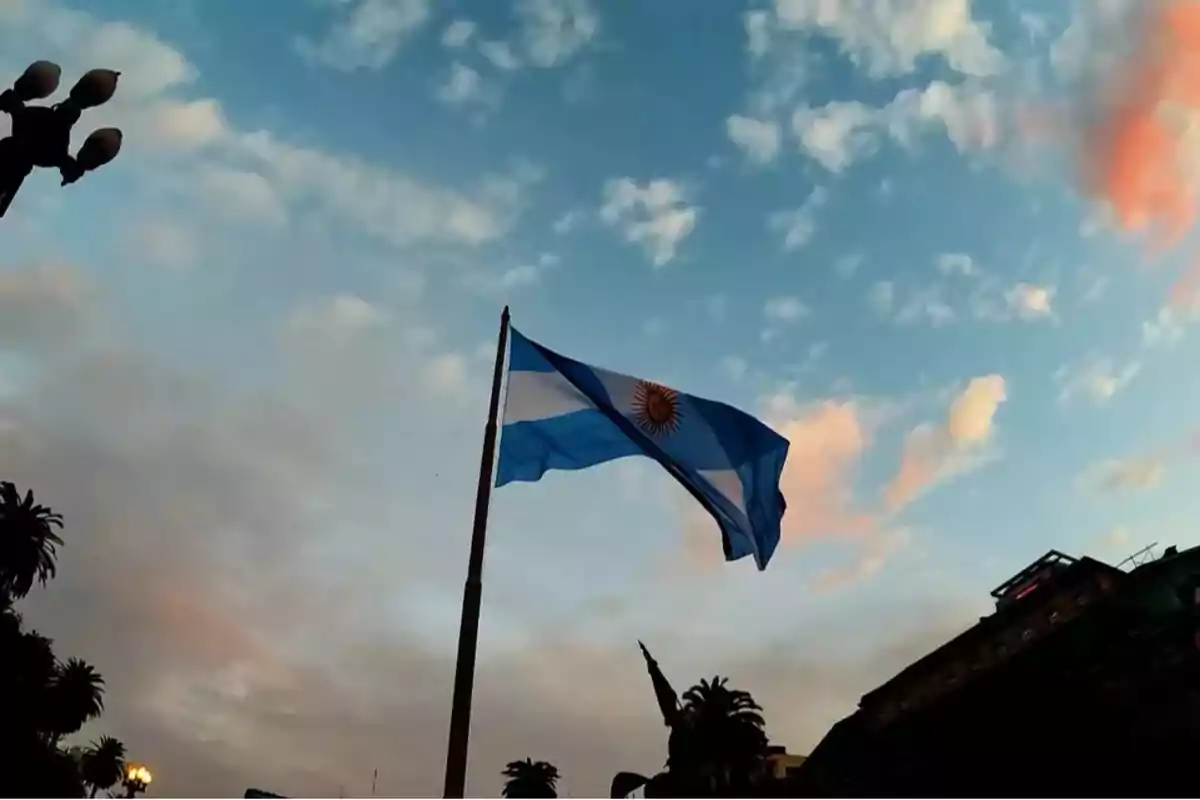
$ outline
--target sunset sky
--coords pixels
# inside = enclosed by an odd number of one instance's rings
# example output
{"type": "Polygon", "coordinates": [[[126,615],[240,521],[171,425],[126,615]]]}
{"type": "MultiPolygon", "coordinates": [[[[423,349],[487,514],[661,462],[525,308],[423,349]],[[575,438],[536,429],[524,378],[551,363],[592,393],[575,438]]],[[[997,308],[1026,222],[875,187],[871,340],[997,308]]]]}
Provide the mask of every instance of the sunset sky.
{"type": "MultiPolygon", "coordinates": [[[[719,671],[764,703],[770,737],[803,754],[870,689],[989,610],[989,590],[1051,548],[1117,562],[1146,544],[1198,544],[1193,433],[1200,424],[1194,304],[1177,291],[1197,248],[1120,226],[1191,219],[1123,192],[1145,155],[1126,137],[1119,78],[1139,58],[1134,0],[896,0],[712,0],[188,0],[81,2],[0,0],[0,82],[42,57],[62,63],[64,90],[87,67],[122,70],[116,99],[82,118],[75,140],[108,123],[126,132],[120,158],[65,190],[48,170],[30,177],[0,227],[0,474],[66,516],[59,579],[24,602],[29,622],[107,677],[106,714],[84,737],[113,734],[156,772],[151,796],[240,795],[248,785],[288,795],[367,794],[376,767],[379,795],[440,794],[458,616],[499,313],[506,303],[522,333],[570,357],[752,410],[790,439],[783,543],[765,574],[748,561],[724,565],[715,526],[651,461],[631,459],[497,490],[492,505],[468,793],[495,794],[504,762],[529,756],[558,764],[567,795],[604,795],[615,771],[658,771],[667,743],[635,640],[645,641],[679,689],[719,671]]],[[[1171,154],[1187,202],[1200,148],[1193,127],[1171,154]]]]}

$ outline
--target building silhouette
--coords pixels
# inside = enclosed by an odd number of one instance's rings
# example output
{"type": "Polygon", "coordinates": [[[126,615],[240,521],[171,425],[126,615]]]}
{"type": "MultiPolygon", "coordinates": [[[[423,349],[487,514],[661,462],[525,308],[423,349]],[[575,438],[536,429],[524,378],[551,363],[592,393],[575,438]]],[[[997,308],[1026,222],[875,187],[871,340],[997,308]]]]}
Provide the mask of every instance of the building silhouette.
{"type": "Polygon", "coordinates": [[[1200,546],[1181,553],[1171,546],[1160,557],[1124,570],[1087,557],[1075,559],[1052,550],[993,591],[995,611],[863,697],[856,712],[835,724],[788,783],[792,796],[1196,796],[1198,783],[1192,763],[1200,741],[1200,546]]]}

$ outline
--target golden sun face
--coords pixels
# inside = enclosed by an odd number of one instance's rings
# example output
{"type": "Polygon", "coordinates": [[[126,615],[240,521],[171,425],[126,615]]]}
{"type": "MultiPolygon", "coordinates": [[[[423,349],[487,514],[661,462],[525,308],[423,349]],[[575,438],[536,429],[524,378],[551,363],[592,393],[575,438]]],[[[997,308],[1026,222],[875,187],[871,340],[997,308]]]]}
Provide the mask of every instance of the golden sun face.
{"type": "Polygon", "coordinates": [[[641,381],[635,388],[633,406],[635,423],[644,431],[654,436],[669,435],[678,430],[682,420],[682,416],[678,393],[664,386],[648,381],[641,381]]]}

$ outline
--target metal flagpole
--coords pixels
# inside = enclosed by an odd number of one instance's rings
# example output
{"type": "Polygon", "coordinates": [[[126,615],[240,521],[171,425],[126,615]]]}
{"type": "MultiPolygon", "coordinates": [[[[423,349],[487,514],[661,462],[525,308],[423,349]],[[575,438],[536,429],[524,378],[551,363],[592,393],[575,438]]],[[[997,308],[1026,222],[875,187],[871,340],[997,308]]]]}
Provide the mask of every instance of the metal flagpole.
{"type": "Polygon", "coordinates": [[[506,305],[502,312],[487,423],[485,430],[466,582],[464,588],[444,783],[443,798],[464,798],[467,767],[471,708],[481,605],[483,560],[489,504],[492,485],[500,394],[509,327],[509,309],[506,305]]]}

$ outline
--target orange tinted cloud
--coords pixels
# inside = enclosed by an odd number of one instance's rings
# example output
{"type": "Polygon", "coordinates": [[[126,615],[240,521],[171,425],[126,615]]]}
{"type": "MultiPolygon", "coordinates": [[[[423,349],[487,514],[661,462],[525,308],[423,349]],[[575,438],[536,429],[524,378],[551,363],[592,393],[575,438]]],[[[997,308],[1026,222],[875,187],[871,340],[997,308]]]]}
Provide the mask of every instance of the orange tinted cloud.
{"type": "MultiPolygon", "coordinates": [[[[1193,165],[1189,164],[1189,128],[1200,109],[1200,5],[1191,0],[1171,0],[1145,4],[1149,17],[1132,55],[1104,86],[1102,114],[1085,133],[1083,154],[1087,189],[1110,205],[1116,222],[1127,231],[1146,236],[1157,250],[1176,246],[1192,228],[1197,214],[1193,165]]],[[[1191,267],[1171,293],[1173,304],[1186,303],[1200,285],[1199,265],[1191,267]]]]}
{"type": "Polygon", "coordinates": [[[972,379],[962,394],[955,399],[950,409],[947,427],[947,432],[954,443],[960,445],[971,445],[986,441],[992,434],[994,417],[1000,404],[1006,400],[1006,386],[1004,378],[997,373],[972,379]]]}
{"type": "Polygon", "coordinates": [[[899,469],[884,491],[885,504],[890,511],[898,511],[940,481],[976,465],[982,448],[991,440],[994,428],[994,418],[1000,406],[1007,398],[1004,378],[997,374],[973,378],[960,395],[952,403],[944,426],[921,425],[912,430],[906,439],[899,469]]]}
{"type": "Polygon", "coordinates": [[[907,505],[925,490],[937,482],[943,466],[952,451],[945,430],[926,425],[913,429],[905,439],[901,463],[895,476],[884,489],[885,503],[889,510],[895,511],[907,505]]]}
{"type": "Polygon", "coordinates": [[[870,532],[874,526],[874,518],[852,509],[852,482],[857,464],[869,441],[855,404],[827,401],[775,428],[791,442],[788,457],[780,485],[789,506],[783,522],[783,540],[793,542],[834,535],[860,535],[870,532]]]}

